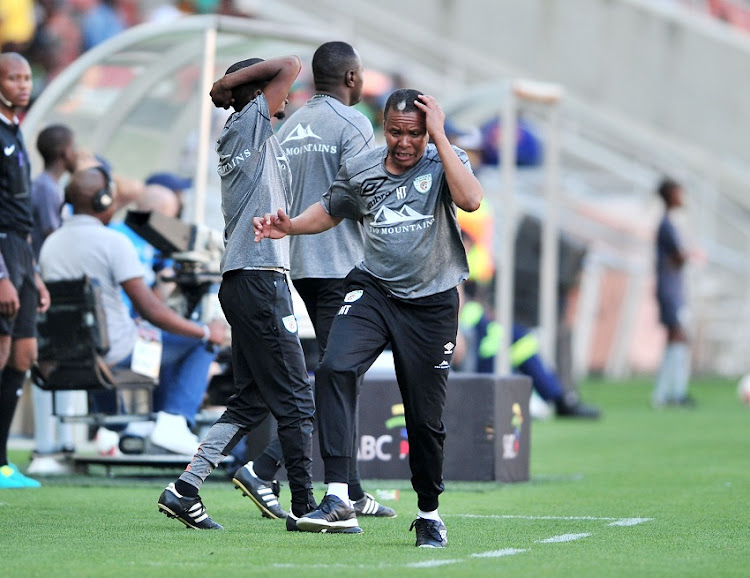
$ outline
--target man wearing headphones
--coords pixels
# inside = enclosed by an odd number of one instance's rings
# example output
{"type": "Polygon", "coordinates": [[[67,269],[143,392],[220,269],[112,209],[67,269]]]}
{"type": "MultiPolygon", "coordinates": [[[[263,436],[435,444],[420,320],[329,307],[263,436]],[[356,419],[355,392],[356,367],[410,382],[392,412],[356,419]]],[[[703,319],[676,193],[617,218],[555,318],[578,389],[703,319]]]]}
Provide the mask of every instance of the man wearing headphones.
{"type": "Polygon", "coordinates": [[[0,277],[0,488],[16,488],[39,487],[39,483],[23,475],[8,461],[7,444],[12,420],[26,375],[36,357],[36,314],[49,308],[49,294],[35,268],[30,236],[32,225],[31,181],[28,156],[19,126],[18,110],[28,105],[32,88],[31,68],[27,60],[17,53],[0,53],[0,173],[0,277]]]}
{"type": "MultiPolygon", "coordinates": [[[[222,344],[225,336],[225,326],[220,320],[207,325],[199,324],[181,317],[156,296],[144,281],[144,270],[133,245],[125,235],[107,227],[115,211],[117,190],[111,184],[111,179],[105,167],[95,166],[76,171],[65,190],[66,201],[72,205],[73,215],[45,240],[40,255],[40,266],[43,278],[48,281],[74,279],[87,275],[99,283],[111,347],[104,359],[109,365],[130,364],[138,336],[138,328],[121,296],[120,287],[130,299],[136,312],[145,320],[175,337],[182,336],[189,339],[171,339],[163,341],[162,364],[180,359],[187,364],[192,353],[209,343],[222,344]]],[[[195,387],[185,388],[181,382],[164,383],[161,387],[169,387],[169,392],[161,392],[164,405],[163,410],[169,414],[183,415],[181,408],[191,407],[193,417],[202,400],[206,384],[194,379],[195,387]]],[[[189,433],[186,428],[181,444],[169,449],[177,453],[193,454],[198,448],[198,439],[189,433]]]]}

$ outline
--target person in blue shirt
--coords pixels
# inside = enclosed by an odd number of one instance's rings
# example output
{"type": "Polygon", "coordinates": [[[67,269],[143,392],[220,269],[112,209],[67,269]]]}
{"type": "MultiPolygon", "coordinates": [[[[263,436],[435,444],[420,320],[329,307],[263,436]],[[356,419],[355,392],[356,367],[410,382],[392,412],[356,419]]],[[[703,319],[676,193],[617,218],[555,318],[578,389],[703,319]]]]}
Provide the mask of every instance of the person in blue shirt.
{"type": "Polygon", "coordinates": [[[664,178],[658,186],[657,192],[664,203],[665,211],[657,229],[656,240],[656,292],[660,322],[667,330],[667,343],[652,396],[652,404],[656,409],[668,405],[693,406],[695,401],[688,394],[690,371],[690,352],[686,324],[688,314],[684,288],[684,268],[689,256],[683,245],[673,221],[674,212],[683,206],[683,189],[679,183],[669,178],[664,178]]]}

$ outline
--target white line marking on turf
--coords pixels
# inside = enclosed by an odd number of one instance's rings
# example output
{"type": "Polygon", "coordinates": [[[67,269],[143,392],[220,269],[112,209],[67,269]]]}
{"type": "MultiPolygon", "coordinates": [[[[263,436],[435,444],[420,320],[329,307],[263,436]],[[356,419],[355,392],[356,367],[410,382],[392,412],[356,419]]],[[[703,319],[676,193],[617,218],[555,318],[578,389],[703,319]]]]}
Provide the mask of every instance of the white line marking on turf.
{"type": "Polygon", "coordinates": [[[481,518],[484,519],[514,519],[537,520],[569,520],[573,521],[578,520],[601,521],[618,521],[623,519],[615,517],[572,516],[541,516],[519,515],[485,515],[463,514],[459,514],[457,515],[449,515],[445,517],[481,518]]]}
{"type": "Polygon", "coordinates": [[[526,552],[528,550],[524,549],[507,548],[499,550],[486,552],[471,554],[472,557],[481,558],[491,558],[509,556],[517,554],[526,552]]]}
{"type": "Polygon", "coordinates": [[[579,533],[577,534],[566,534],[555,536],[542,540],[537,541],[537,543],[558,543],[569,542],[573,541],[590,536],[590,533],[579,533]]]}
{"type": "Polygon", "coordinates": [[[446,560],[433,560],[406,564],[406,567],[415,568],[429,568],[458,563],[462,562],[462,560],[456,559],[450,559],[446,560]]]}
{"type": "Polygon", "coordinates": [[[609,526],[616,526],[625,527],[634,526],[646,522],[652,521],[654,518],[623,518],[609,524],[609,526]]]}

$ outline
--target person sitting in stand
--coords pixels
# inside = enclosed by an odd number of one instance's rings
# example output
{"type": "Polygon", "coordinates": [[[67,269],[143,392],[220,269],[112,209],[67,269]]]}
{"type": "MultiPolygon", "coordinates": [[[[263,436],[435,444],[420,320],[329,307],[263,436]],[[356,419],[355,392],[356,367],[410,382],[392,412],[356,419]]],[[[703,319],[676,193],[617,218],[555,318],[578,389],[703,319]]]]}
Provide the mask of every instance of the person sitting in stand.
{"type": "MultiPolygon", "coordinates": [[[[73,215],[43,243],[39,262],[43,278],[49,281],[75,279],[87,275],[98,282],[102,291],[102,303],[106,317],[111,346],[104,360],[111,365],[132,365],[139,329],[122,298],[121,288],[131,301],[134,309],[142,318],[163,331],[161,338],[161,382],[155,394],[160,409],[151,439],[154,444],[174,453],[193,454],[200,443],[189,427],[203,399],[207,385],[206,376],[196,378],[200,369],[210,363],[214,353],[206,351],[207,344],[223,344],[225,336],[225,324],[219,320],[206,325],[188,320],[177,314],[153,293],[144,280],[144,271],[135,249],[126,236],[105,226],[112,220],[118,190],[111,186],[111,177],[102,166],[94,166],[74,173],[65,191],[66,201],[72,205],[73,215]]],[[[110,398],[111,410],[115,409],[116,400],[110,398]]]]}

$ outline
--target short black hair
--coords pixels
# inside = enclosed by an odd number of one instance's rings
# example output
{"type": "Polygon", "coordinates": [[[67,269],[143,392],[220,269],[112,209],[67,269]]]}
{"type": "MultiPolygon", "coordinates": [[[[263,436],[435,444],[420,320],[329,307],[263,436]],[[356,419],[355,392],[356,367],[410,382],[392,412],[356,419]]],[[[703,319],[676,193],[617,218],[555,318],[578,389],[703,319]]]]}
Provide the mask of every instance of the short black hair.
{"type": "MultiPolygon", "coordinates": [[[[264,89],[268,82],[263,82],[261,83],[248,83],[236,86],[232,90],[232,94],[235,101],[242,102],[248,102],[253,100],[255,91],[259,89],[264,89]]],[[[264,61],[262,58],[250,58],[234,63],[226,70],[225,75],[238,71],[264,61]]]]}
{"type": "Polygon", "coordinates": [[[669,203],[672,192],[677,189],[681,186],[677,181],[668,177],[664,177],[660,182],[657,188],[657,192],[661,199],[667,204],[669,203]]]}
{"type": "Polygon", "coordinates": [[[312,72],[316,90],[328,90],[339,85],[344,81],[346,72],[359,67],[359,58],[355,49],[348,43],[341,41],[332,41],[323,44],[316,49],[312,59],[312,72]]]}
{"type": "Polygon", "coordinates": [[[387,118],[389,111],[393,109],[399,112],[416,112],[422,114],[424,114],[414,103],[418,96],[423,93],[417,90],[404,88],[394,91],[387,99],[383,112],[384,118],[387,118]]]}
{"type": "Polygon", "coordinates": [[[51,164],[63,155],[64,151],[73,141],[73,133],[71,129],[65,125],[59,124],[53,124],[43,129],[39,134],[37,138],[37,148],[46,166],[51,164]]]}

